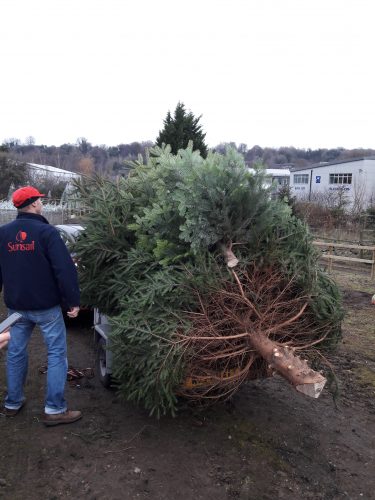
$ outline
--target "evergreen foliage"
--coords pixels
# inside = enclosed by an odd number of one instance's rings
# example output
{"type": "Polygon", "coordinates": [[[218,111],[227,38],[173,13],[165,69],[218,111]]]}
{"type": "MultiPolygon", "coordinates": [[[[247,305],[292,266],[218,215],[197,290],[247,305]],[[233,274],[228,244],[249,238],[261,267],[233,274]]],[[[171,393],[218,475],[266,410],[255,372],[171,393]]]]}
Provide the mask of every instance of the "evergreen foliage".
{"type": "MultiPolygon", "coordinates": [[[[324,330],[327,336],[326,344],[337,342],[340,336],[341,305],[337,287],[317,266],[317,256],[308,230],[304,223],[293,216],[287,203],[272,199],[264,186],[262,171],[251,174],[245,166],[242,156],[230,148],[224,155],[210,152],[205,160],[191,145],[174,155],[170,146],[153,149],[146,163],[134,161],[129,177],[115,183],[99,178],[88,180],[78,186],[82,197],[89,210],[86,222],[86,229],[75,247],[80,260],[81,283],[84,303],[95,305],[112,318],[111,349],[114,356],[114,373],[121,395],[126,399],[136,401],[158,415],[176,411],[178,387],[184,379],[186,353],[176,341],[176,332],[189,332],[190,323],[185,313],[199,310],[199,296],[219,289],[224,280],[233,280],[221,251],[221,245],[231,245],[240,261],[239,272],[255,261],[258,267],[274,266],[290,278],[294,278],[296,288],[306,296],[317,326],[316,332],[324,330]]],[[[313,339],[319,336],[312,332],[313,339]]]]}
{"type": "Polygon", "coordinates": [[[201,125],[199,123],[200,117],[195,117],[192,112],[187,112],[183,103],[179,102],[176,107],[173,118],[169,110],[164,121],[164,128],[160,131],[155,144],[160,147],[163,145],[170,145],[173,154],[177,154],[179,150],[187,147],[189,142],[192,141],[195,150],[199,150],[201,156],[205,158],[207,155],[208,149],[205,143],[205,133],[203,133],[201,125]]]}
{"type": "Polygon", "coordinates": [[[0,200],[6,198],[8,194],[9,190],[11,186],[19,187],[27,183],[28,175],[25,163],[19,162],[14,161],[10,159],[4,148],[1,148],[5,150],[0,152],[0,200]]]}

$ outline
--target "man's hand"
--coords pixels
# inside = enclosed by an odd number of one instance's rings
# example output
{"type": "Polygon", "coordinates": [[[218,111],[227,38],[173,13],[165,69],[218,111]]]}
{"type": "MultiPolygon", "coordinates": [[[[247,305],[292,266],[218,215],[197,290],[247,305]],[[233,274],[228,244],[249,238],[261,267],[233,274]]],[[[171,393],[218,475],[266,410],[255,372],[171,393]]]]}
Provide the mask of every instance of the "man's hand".
{"type": "Polygon", "coordinates": [[[71,308],[70,309],[67,313],[67,314],[69,318],[73,318],[77,317],[77,316],[79,312],[80,308],[79,306],[75,306],[71,308]]]}
{"type": "Polygon", "coordinates": [[[0,334],[0,349],[1,349],[7,345],[10,339],[10,329],[8,329],[0,334]]]}

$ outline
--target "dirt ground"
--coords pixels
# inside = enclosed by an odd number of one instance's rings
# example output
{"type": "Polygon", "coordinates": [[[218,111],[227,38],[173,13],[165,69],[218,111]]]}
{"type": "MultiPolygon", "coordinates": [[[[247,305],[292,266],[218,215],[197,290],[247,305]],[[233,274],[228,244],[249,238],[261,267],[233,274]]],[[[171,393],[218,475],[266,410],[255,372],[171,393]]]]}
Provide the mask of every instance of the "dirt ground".
{"type": "MultiPolygon", "coordinates": [[[[115,392],[102,388],[97,378],[79,380],[67,386],[67,398],[72,409],[81,409],[84,415],[82,420],[70,425],[47,428],[40,422],[46,376],[39,373],[38,368],[45,363],[45,350],[39,334],[34,334],[30,349],[30,364],[26,391],[28,404],[17,417],[10,419],[0,416],[1,449],[0,454],[0,498],[9,499],[48,500],[77,498],[118,500],[123,499],[205,500],[210,499],[375,499],[375,332],[374,319],[375,307],[370,303],[375,285],[366,275],[338,273],[336,277],[343,291],[347,313],[344,325],[344,339],[337,352],[330,357],[339,381],[339,393],[336,403],[326,389],[318,400],[312,400],[295,392],[284,380],[277,378],[250,383],[239,392],[231,402],[201,411],[185,410],[176,417],[156,420],[132,404],[118,404],[115,392]]],[[[95,355],[92,330],[77,325],[69,328],[69,362],[77,368],[93,367],[95,355]]],[[[0,353],[0,392],[5,394],[4,353],[0,353]]],[[[5,309],[1,306],[0,317],[4,317],[5,309]]]]}

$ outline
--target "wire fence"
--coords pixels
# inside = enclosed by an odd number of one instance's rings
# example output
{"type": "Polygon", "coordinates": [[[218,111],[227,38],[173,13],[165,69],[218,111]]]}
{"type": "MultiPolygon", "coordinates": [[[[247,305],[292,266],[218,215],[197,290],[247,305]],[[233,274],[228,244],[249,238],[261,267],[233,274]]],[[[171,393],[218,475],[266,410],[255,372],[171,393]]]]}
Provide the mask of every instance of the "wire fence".
{"type": "MultiPolygon", "coordinates": [[[[50,223],[54,225],[58,224],[79,223],[81,222],[86,211],[76,199],[67,202],[63,204],[49,200],[43,207],[43,215],[50,223]]],[[[10,202],[0,202],[0,225],[3,225],[15,219],[17,215],[17,211],[10,202]]]]}

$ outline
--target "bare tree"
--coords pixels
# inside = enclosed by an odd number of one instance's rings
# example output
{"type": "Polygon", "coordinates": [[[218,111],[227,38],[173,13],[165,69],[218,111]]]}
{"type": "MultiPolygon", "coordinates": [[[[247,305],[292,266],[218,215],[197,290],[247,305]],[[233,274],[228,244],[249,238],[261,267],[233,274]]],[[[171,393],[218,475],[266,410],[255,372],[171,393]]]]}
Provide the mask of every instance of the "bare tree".
{"type": "Polygon", "coordinates": [[[359,179],[354,179],[353,186],[353,200],[352,211],[353,215],[358,215],[362,213],[365,207],[366,201],[367,203],[366,196],[366,186],[364,177],[359,179]]]}
{"type": "Polygon", "coordinates": [[[35,145],[35,138],[32,136],[27,136],[24,143],[26,145],[31,146],[35,145]]]}

